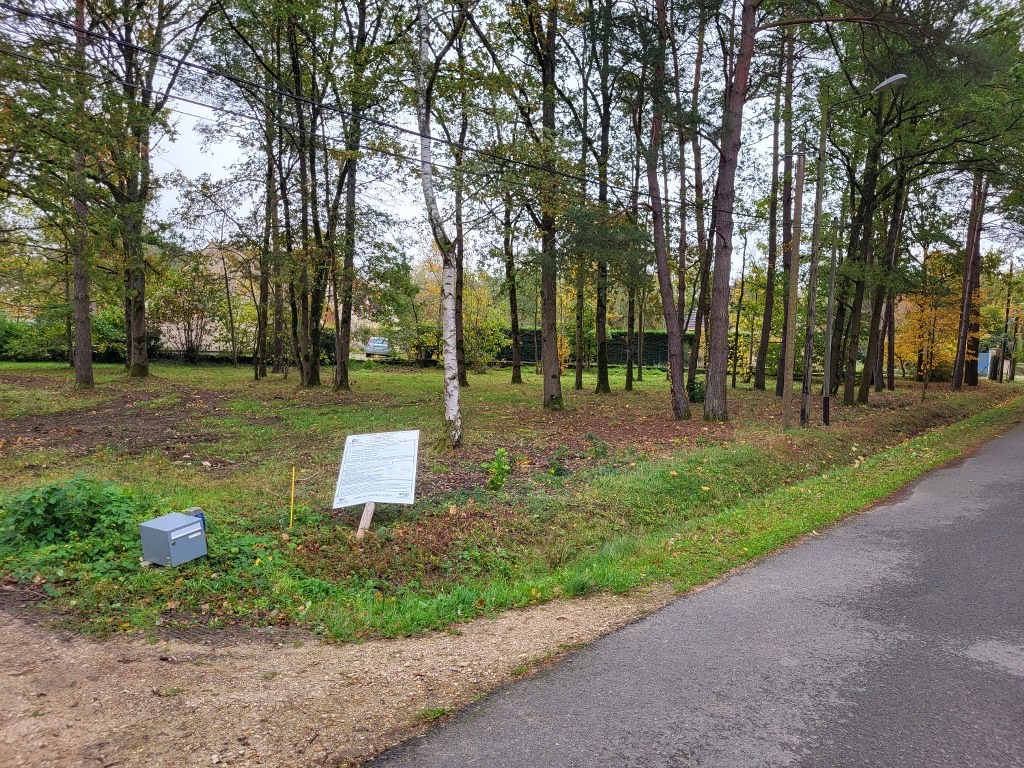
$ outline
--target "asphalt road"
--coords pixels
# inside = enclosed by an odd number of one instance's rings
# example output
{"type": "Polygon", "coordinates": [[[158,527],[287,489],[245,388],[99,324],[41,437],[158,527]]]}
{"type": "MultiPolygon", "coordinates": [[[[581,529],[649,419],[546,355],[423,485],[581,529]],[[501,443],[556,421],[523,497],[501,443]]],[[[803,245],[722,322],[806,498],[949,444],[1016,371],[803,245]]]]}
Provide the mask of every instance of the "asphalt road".
{"type": "Polygon", "coordinates": [[[765,560],[589,646],[542,673],[497,692],[426,735],[386,753],[371,766],[521,768],[743,766],[951,768],[1024,766],[1024,428],[1016,428],[962,464],[929,474],[899,501],[880,507],[765,560]]]}

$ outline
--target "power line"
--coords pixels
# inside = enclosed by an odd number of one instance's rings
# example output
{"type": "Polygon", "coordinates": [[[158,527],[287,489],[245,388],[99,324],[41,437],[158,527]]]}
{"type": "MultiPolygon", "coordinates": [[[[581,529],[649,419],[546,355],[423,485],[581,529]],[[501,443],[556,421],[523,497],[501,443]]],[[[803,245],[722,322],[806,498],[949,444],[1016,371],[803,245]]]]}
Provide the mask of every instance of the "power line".
{"type": "MultiPolygon", "coordinates": [[[[339,106],[318,101],[228,73],[216,68],[95,32],[89,31],[87,37],[101,40],[204,73],[212,77],[223,78],[237,85],[283,97],[347,117],[361,120],[412,137],[429,140],[437,144],[472,153],[502,164],[509,164],[588,185],[598,185],[599,179],[562,170],[549,168],[456,141],[433,136],[384,120],[365,115],[357,115],[339,106]]],[[[47,14],[20,8],[0,0],[0,7],[13,13],[38,19],[74,32],[80,31],[76,25],[47,14]]],[[[658,198],[666,205],[685,206],[684,202],[668,196],[653,195],[648,191],[636,190],[606,181],[609,189],[631,196],[635,194],[650,200],[658,198]]],[[[103,82],[112,82],[124,85],[126,81],[116,78],[108,78],[54,62],[49,62],[12,51],[2,50],[3,53],[91,76],[103,82]]],[[[253,116],[245,115],[221,106],[214,106],[168,93],[168,97],[215,111],[255,120],[253,116]]],[[[419,159],[375,147],[373,152],[417,164],[419,159]]],[[[732,216],[757,221],[767,221],[765,217],[733,211],[732,216]]],[[[459,173],[473,173],[461,165],[458,169],[438,163],[431,163],[436,167],[459,173]]],[[[533,186],[523,182],[511,182],[515,186],[534,190],[533,186]]],[[[705,210],[714,211],[713,205],[705,205],[705,210]]],[[[345,141],[344,137],[330,137],[336,141],[345,141]]]]}
{"type": "MultiPolygon", "coordinates": [[[[120,78],[107,77],[60,63],[48,61],[14,51],[0,49],[0,54],[4,54],[23,60],[94,78],[104,83],[125,84],[120,78]]],[[[170,94],[169,98],[260,124],[260,118],[217,105],[213,105],[186,97],[170,94]]],[[[449,165],[433,161],[432,167],[448,172],[452,176],[459,174],[472,176],[483,179],[491,179],[490,175],[475,171],[470,167],[449,165]]],[[[414,171],[421,166],[421,159],[382,148],[375,148],[366,152],[388,157],[408,163],[414,171]]],[[[340,136],[311,134],[316,142],[334,148],[344,148],[345,138],[340,136]],[[335,143],[327,145],[328,141],[335,143]]],[[[214,118],[167,107],[167,111],[207,122],[214,122],[214,118]]],[[[529,183],[510,178],[502,177],[502,183],[531,191],[536,189],[529,183]]],[[[559,190],[559,195],[566,199],[580,197],[564,190],[559,190]]]]}
{"type": "MultiPolygon", "coordinates": [[[[223,71],[218,68],[202,64],[92,31],[86,33],[89,38],[101,40],[205,73],[210,76],[226,79],[237,85],[283,97],[347,117],[364,121],[415,138],[426,138],[434,143],[497,160],[502,163],[508,163],[580,183],[598,184],[593,178],[556,169],[549,169],[531,162],[508,157],[495,152],[452,140],[433,136],[384,120],[365,115],[357,115],[341,107],[294,94],[269,85],[262,84],[223,71]]],[[[15,13],[35,18],[72,31],[78,31],[78,27],[74,24],[46,14],[19,8],[6,2],[0,2],[0,7],[15,13]]],[[[609,187],[632,195],[632,189],[609,183],[609,187]]],[[[664,202],[679,205],[679,201],[663,197],[664,202]]],[[[647,193],[642,193],[646,197],[654,197],[647,193]]]]}

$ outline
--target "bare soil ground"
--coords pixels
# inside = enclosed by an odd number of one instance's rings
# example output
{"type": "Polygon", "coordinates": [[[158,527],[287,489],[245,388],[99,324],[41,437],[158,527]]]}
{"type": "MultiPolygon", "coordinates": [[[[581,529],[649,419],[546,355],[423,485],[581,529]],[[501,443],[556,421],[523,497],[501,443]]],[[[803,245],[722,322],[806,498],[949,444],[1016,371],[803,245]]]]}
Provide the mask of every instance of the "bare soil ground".
{"type": "Polygon", "coordinates": [[[427,727],[430,722],[566,652],[665,605],[673,596],[666,588],[627,597],[600,596],[552,603],[462,625],[456,630],[412,638],[334,645],[296,631],[220,632],[203,642],[167,640],[150,643],[136,638],[119,637],[101,642],[48,628],[8,588],[0,612],[0,768],[56,768],[236,766],[353,766],[427,727]]]}
{"type": "MultiPolygon", "coordinates": [[[[649,398],[624,403],[625,392],[594,400],[567,389],[572,408],[554,414],[535,407],[527,409],[484,404],[473,407],[474,433],[457,454],[438,455],[436,461],[422,467],[417,488],[421,497],[477,488],[487,481],[480,464],[494,457],[495,448],[504,447],[515,460],[517,474],[544,473],[554,452],[559,452],[561,464],[574,471],[587,463],[586,458],[600,442],[611,452],[628,449],[638,454],[656,453],[698,438],[718,441],[730,439],[735,429],[731,423],[715,424],[696,419],[681,422],[673,419],[665,401],[649,398]]],[[[64,377],[15,373],[0,375],[0,383],[26,389],[38,388],[63,401],[58,411],[0,419],[0,457],[35,451],[60,450],[73,457],[109,448],[127,454],[158,448],[175,458],[193,459],[192,446],[204,445],[204,454],[216,448],[218,437],[203,420],[229,414],[228,401],[242,392],[175,386],[169,390],[147,389],[137,381],[126,380],[101,387],[105,402],[83,406],[77,401],[84,395],[64,377]],[[173,392],[172,401],[160,396],[173,392]]],[[[360,406],[385,407],[398,404],[398,399],[377,393],[309,391],[288,387],[273,395],[275,399],[306,407],[360,406]]],[[[278,417],[247,417],[249,422],[272,423],[286,442],[295,439],[295,454],[307,466],[331,476],[335,456],[324,464],[324,456],[310,450],[308,435],[293,436],[278,417]]],[[[214,456],[204,456],[214,469],[235,463],[214,456]]],[[[733,405],[734,411],[742,411],[743,405],[733,405]]]]}
{"type": "MultiPolygon", "coordinates": [[[[218,394],[198,391],[181,391],[181,400],[172,406],[149,406],[149,402],[157,397],[156,393],[143,390],[117,392],[109,402],[90,407],[69,409],[51,413],[4,420],[0,423],[0,452],[14,453],[35,450],[62,449],[73,455],[81,455],[101,447],[116,447],[123,450],[134,451],[169,445],[186,445],[210,439],[194,425],[197,418],[215,413],[221,398],[218,394]]],[[[22,385],[26,383],[24,378],[5,377],[22,385]]]]}

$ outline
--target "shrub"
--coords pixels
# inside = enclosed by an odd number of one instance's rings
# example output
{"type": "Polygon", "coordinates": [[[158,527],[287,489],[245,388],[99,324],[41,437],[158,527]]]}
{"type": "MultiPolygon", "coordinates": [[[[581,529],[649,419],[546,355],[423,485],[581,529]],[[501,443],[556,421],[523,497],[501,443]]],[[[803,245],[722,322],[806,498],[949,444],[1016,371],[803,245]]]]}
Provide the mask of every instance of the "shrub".
{"type": "Polygon", "coordinates": [[[13,356],[13,351],[26,331],[25,324],[9,318],[0,316],[0,359],[6,359],[13,356]]]}
{"type": "MultiPolygon", "coordinates": [[[[126,343],[125,318],[123,308],[107,308],[102,309],[91,317],[91,326],[94,360],[106,362],[119,362],[124,360],[126,343]]],[[[148,337],[149,351],[152,356],[155,351],[154,335],[159,335],[158,329],[148,327],[148,337]]]]}
{"type": "Polygon", "coordinates": [[[11,360],[24,361],[51,361],[66,358],[67,350],[66,330],[63,321],[50,317],[29,321],[21,321],[6,319],[0,320],[0,357],[11,360]]]}
{"type": "Polygon", "coordinates": [[[687,396],[690,402],[697,404],[704,403],[705,399],[705,381],[702,379],[692,378],[687,383],[687,396]]]}
{"type": "Polygon", "coordinates": [[[86,538],[94,535],[112,539],[132,533],[136,524],[154,511],[154,503],[117,484],[98,481],[79,475],[70,480],[48,484],[29,489],[0,501],[0,528],[8,537],[24,545],[58,544],[73,538],[86,538]]]}

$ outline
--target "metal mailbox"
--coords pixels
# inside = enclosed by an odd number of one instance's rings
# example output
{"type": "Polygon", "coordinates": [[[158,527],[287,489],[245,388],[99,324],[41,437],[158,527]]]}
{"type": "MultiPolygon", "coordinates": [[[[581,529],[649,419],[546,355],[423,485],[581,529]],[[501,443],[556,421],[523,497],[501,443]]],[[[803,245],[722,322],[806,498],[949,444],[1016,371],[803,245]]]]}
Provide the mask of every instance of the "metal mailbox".
{"type": "Polygon", "coordinates": [[[176,566],[203,556],[207,554],[207,543],[202,520],[193,516],[175,512],[144,522],[140,524],[143,559],[154,564],[176,566]]]}

